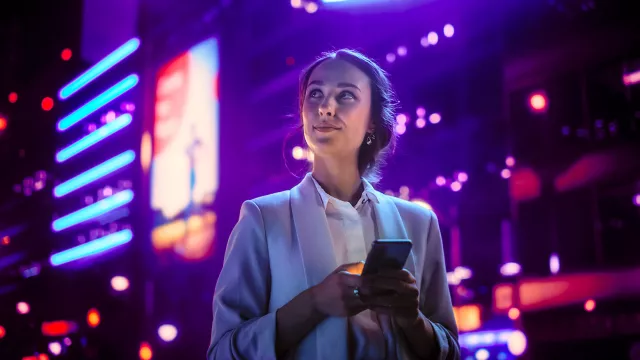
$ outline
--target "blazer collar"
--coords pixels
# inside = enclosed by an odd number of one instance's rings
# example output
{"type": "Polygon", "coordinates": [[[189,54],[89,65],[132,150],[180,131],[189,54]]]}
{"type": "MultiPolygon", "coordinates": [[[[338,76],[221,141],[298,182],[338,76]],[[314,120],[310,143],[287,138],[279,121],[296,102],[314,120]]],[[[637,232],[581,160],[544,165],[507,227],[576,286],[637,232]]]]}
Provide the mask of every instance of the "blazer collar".
{"type": "MultiPolygon", "coordinates": [[[[361,180],[363,184],[364,190],[360,199],[359,202],[361,202],[365,199],[370,200],[374,202],[379,202],[378,196],[377,196],[373,187],[366,179],[362,178],[361,180]]],[[[330,195],[323,189],[315,178],[309,172],[306,176],[311,178],[318,193],[322,201],[324,208],[326,209],[329,202],[335,199],[330,195]]]]}

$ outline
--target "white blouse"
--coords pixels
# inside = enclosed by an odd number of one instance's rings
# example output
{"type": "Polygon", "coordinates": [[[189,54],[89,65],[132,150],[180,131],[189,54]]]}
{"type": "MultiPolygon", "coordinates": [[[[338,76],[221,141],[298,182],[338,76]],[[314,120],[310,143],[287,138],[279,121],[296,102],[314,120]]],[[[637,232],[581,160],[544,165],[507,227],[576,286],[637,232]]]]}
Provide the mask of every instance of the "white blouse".
{"type": "MultiPolygon", "coordinates": [[[[344,264],[364,261],[376,236],[375,216],[371,202],[378,200],[373,191],[373,186],[363,179],[364,190],[360,199],[355,206],[331,196],[325,192],[317,181],[313,179],[319,195],[323,202],[337,264],[344,264]]],[[[380,317],[370,310],[365,310],[349,319],[349,349],[353,359],[390,360],[396,358],[395,342],[391,331],[382,331],[391,328],[390,324],[382,324],[382,322],[389,321],[387,317],[380,317]]]]}

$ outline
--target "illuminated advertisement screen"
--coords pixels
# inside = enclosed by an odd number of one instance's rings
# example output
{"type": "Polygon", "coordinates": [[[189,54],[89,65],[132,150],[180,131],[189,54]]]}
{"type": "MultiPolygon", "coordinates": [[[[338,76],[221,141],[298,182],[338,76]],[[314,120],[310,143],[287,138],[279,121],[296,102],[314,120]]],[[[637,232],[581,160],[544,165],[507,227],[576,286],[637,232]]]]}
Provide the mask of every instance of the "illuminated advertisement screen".
{"type": "Polygon", "coordinates": [[[216,215],[211,209],[219,184],[219,104],[217,87],[219,68],[218,43],[216,39],[209,39],[198,44],[169,62],[159,70],[156,80],[155,116],[153,126],[153,148],[150,173],[151,197],[151,206],[153,213],[152,243],[156,252],[172,252],[186,260],[201,260],[212,252],[215,234],[216,215]]]}

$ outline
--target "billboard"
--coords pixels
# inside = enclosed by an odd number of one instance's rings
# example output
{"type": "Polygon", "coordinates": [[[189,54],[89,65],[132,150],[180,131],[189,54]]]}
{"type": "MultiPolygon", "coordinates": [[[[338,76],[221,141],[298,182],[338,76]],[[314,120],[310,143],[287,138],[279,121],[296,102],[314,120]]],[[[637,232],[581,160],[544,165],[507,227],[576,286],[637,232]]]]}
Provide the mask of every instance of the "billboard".
{"type": "Polygon", "coordinates": [[[218,82],[219,67],[218,40],[211,38],[195,45],[160,68],[156,76],[155,93],[155,114],[153,124],[153,141],[150,174],[151,208],[153,213],[152,244],[157,253],[170,252],[186,260],[199,260],[207,257],[213,251],[216,217],[212,207],[219,184],[219,115],[218,82]]]}

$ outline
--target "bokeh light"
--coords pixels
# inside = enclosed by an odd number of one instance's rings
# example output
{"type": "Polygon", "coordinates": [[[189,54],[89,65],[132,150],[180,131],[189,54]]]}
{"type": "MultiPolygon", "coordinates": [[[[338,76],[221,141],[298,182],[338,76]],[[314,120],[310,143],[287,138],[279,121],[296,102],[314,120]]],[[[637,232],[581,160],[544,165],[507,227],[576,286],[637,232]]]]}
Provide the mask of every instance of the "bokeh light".
{"type": "Polygon", "coordinates": [[[68,48],[65,48],[61,53],[61,59],[65,61],[69,61],[71,59],[72,55],[72,50],[68,48]]]}
{"type": "Polygon", "coordinates": [[[594,309],[595,311],[596,304],[595,300],[591,299],[590,299],[586,301],[585,300],[584,307],[585,311],[590,312],[592,312],[594,309]]]}
{"type": "Polygon", "coordinates": [[[387,62],[392,63],[396,60],[396,55],[393,53],[388,53],[386,56],[386,58],[387,62]]]}
{"type": "Polygon", "coordinates": [[[312,14],[318,11],[318,5],[314,2],[307,2],[304,6],[304,7],[307,12],[307,13],[312,14]]]}
{"type": "Polygon", "coordinates": [[[450,24],[446,24],[443,29],[443,33],[445,36],[449,38],[453,36],[455,31],[453,26],[450,24]]]}
{"type": "Polygon", "coordinates": [[[517,320],[520,316],[520,310],[516,308],[510,308],[508,312],[508,317],[512,320],[517,320]]]}
{"type": "Polygon", "coordinates": [[[169,324],[162,324],[158,329],[158,334],[161,339],[166,342],[170,342],[174,340],[177,336],[178,330],[177,332],[177,328],[173,325],[169,324]]]}
{"type": "Polygon", "coordinates": [[[517,330],[512,332],[507,343],[508,350],[515,356],[519,356],[523,354],[527,347],[527,341],[526,337],[523,332],[517,330]]]}
{"type": "Polygon", "coordinates": [[[292,150],[292,157],[297,160],[301,160],[305,158],[305,151],[302,147],[298,146],[295,146],[292,150]]]}
{"type": "Polygon", "coordinates": [[[24,302],[18,302],[16,306],[16,309],[18,313],[24,315],[24,314],[28,314],[30,311],[30,307],[28,303],[24,302]]]}
{"type": "Polygon", "coordinates": [[[48,348],[51,353],[56,356],[61,354],[62,348],[61,344],[58,342],[53,342],[48,344],[48,348]]]}
{"type": "Polygon", "coordinates": [[[100,319],[100,314],[97,309],[93,308],[88,311],[87,316],[87,324],[91,327],[95,328],[96,327],[100,324],[101,318],[100,319]]]}
{"type": "Polygon", "coordinates": [[[54,104],[54,103],[53,99],[49,97],[45,97],[42,101],[41,104],[41,108],[45,111],[49,111],[53,108],[54,104]]]}
{"type": "Polygon", "coordinates": [[[430,32],[427,36],[427,41],[429,45],[436,45],[438,42],[439,38],[437,33],[435,32],[430,32]]]}
{"type": "Polygon", "coordinates": [[[532,94],[531,94],[529,98],[529,105],[532,111],[540,113],[546,111],[548,106],[548,100],[546,96],[541,92],[537,92],[532,94]]]}
{"type": "Polygon", "coordinates": [[[139,356],[141,360],[151,360],[153,355],[151,347],[148,342],[143,342],[140,346],[139,352],[139,356]]]}
{"type": "Polygon", "coordinates": [[[505,160],[505,162],[506,166],[511,167],[515,166],[515,158],[512,156],[508,156],[505,160]]]}
{"type": "Polygon", "coordinates": [[[128,289],[130,284],[129,285],[129,281],[126,277],[122,276],[114,276],[111,280],[111,284],[112,288],[116,291],[124,291],[128,289]]]}

